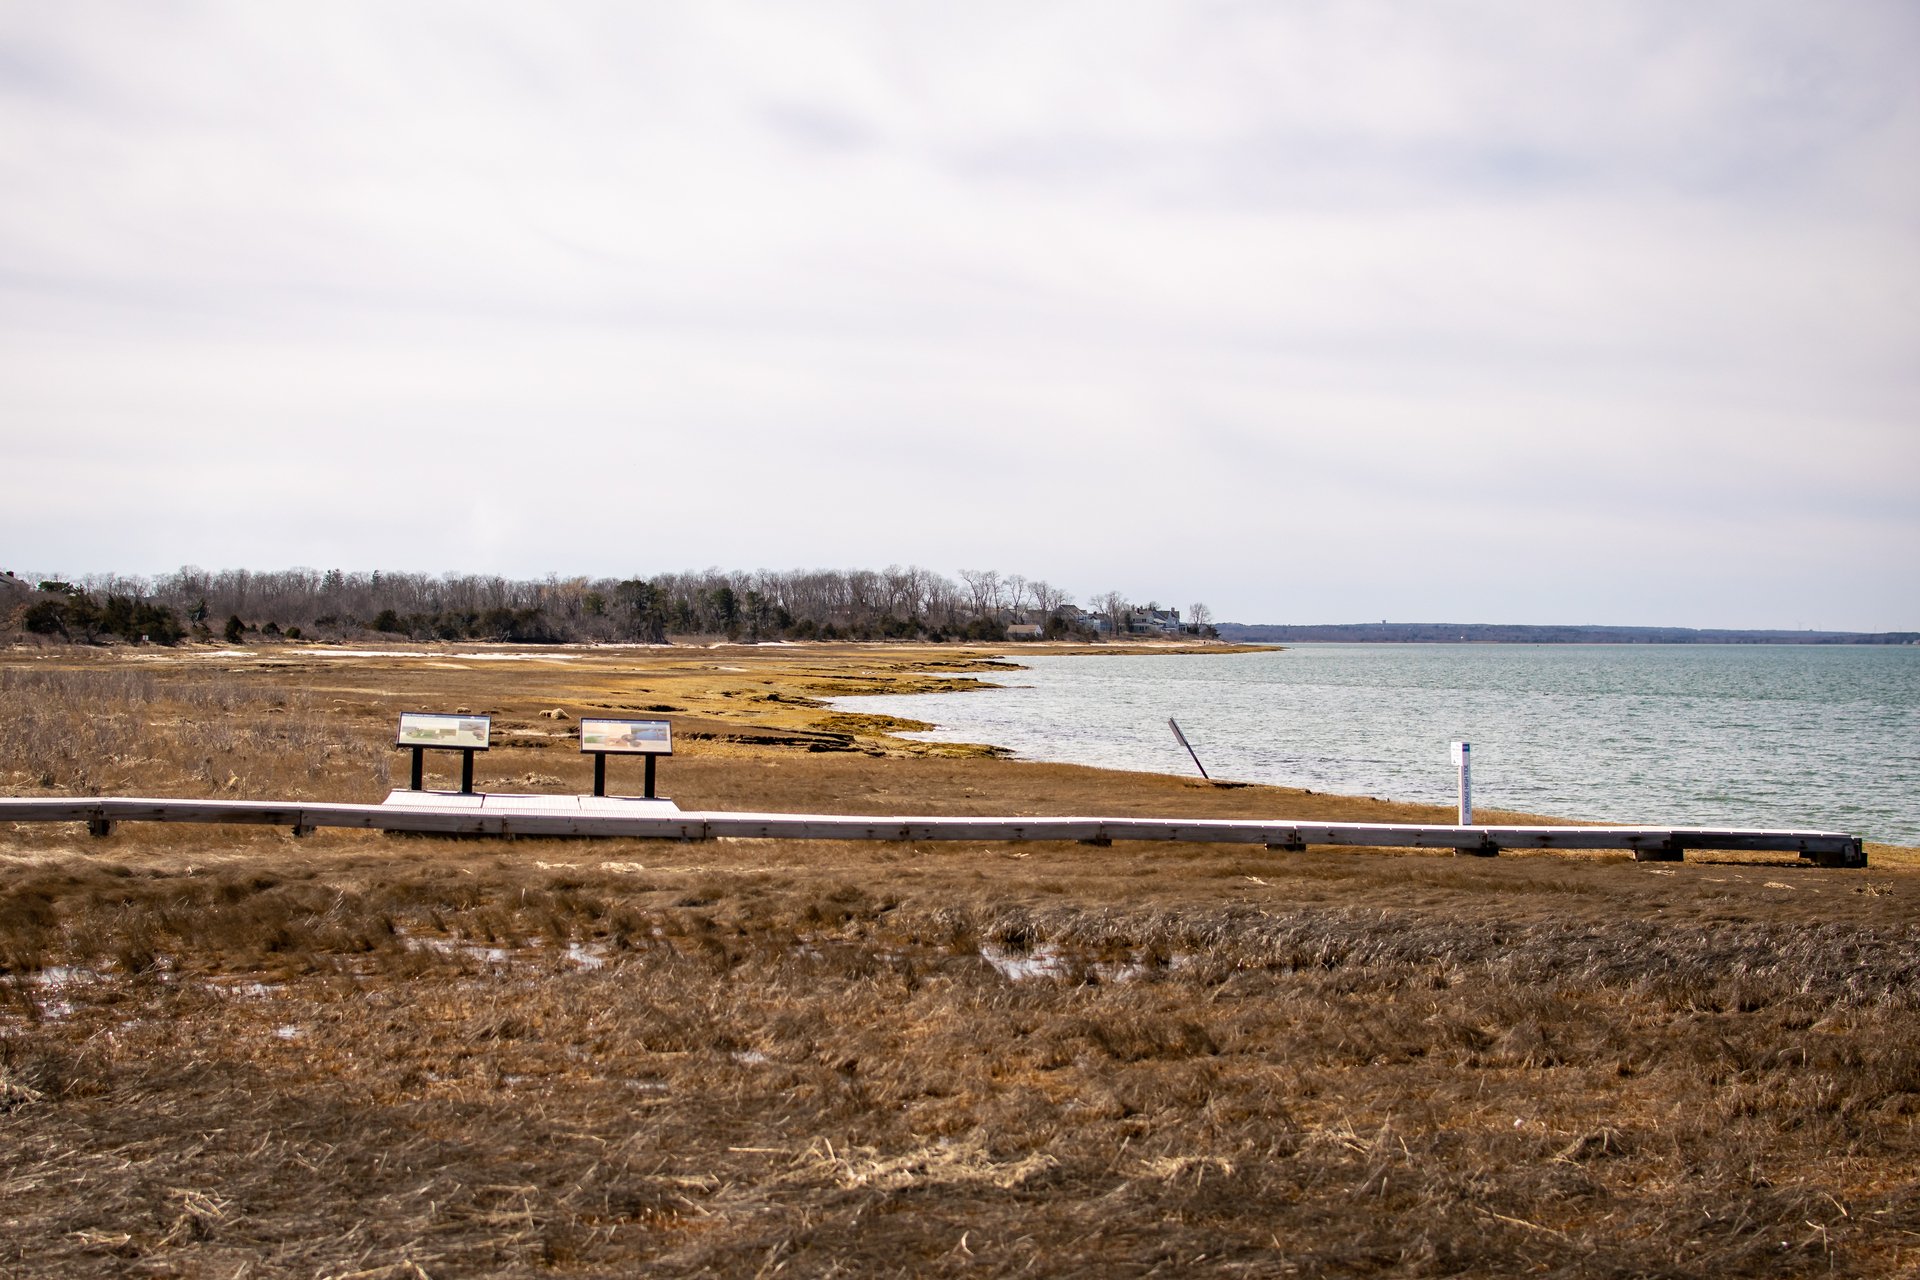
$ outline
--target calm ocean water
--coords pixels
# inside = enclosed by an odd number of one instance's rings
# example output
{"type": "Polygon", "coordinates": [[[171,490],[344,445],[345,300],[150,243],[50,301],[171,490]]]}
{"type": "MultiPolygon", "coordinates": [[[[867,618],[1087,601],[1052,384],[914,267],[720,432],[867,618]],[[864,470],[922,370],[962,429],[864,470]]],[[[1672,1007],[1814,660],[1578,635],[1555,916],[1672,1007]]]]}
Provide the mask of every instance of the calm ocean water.
{"type": "Polygon", "coordinates": [[[1920,646],[1659,646],[1299,645],[1280,652],[1198,656],[1013,656],[1028,669],[985,677],[1008,687],[979,692],[836,700],[846,709],[884,712],[936,722],[933,739],[995,743],[1026,758],[1168,773],[1191,773],[1194,767],[1165,726],[1175,716],[1214,777],[1451,805],[1456,785],[1448,744],[1458,738],[1473,743],[1474,806],[1617,822],[1837,828],[1893,844],[1920,845],[1920,646]]]}

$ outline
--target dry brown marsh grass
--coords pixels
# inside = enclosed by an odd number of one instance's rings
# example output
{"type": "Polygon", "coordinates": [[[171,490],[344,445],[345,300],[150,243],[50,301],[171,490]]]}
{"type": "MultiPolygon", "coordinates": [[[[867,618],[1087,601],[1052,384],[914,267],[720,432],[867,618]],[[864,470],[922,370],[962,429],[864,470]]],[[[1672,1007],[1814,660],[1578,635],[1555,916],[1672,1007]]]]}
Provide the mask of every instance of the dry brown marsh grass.
{"type": "Polygon", "coordinates": [[[390,756],[361,735],[342,733],[304,689],[267,686],[218,671],[168,672],[100,663],[74,666],[0,666],[0,721],[7,729],[0,741],[0,775],[12,793],[211,795],[239,793],[309,798],[354,777],[384,792],[390,776],[390,756]]]}
{"type": "MultiPolygon", "coordinates": [[[[1907,882],[1820,923],[1766,885],[1781,869],[1689,867],[1657,880],[1633,865],[1421,862],[1430,902],[1401,908],[1406,860],[1364,855],[1272,859],[1268,893],[1220,889],[1231,854],[1178,847],[1086,865],[1083,850],[1048,847],[1017,861],[979,850],[921,850],[917,882],[892,883],[868,846],[599,846],[527,841],[508,846],[337,838],[292,867],[263,858],[209,872],[71,860],[16,872],[0,922],[7,1215],[14,1274],[336,1274],[413,1264],[432,1274],[797,1272],[1138,1274],[1195,1268],[1261,1274],[1874,1275],[1911,1262],[1920,1085],[1920,965],[1907,882]],[[1071,886],[1065,899],[991,876],[994,864],[1071,886]]],[[[1805,871],[1793,893],[1853,897],[1844,872],[1805,871]]]]}
{"type": "MultiPolygon", "coordinates": [[[[1753,859],[1650,867],[1603,857],[1482,860],[1184,846],[473,841],[126,825],[104,842],[48,826],[0,835],[0,1275],[256,1276],[1067,1274],[1722,1276],[1897,1275],[1920,1266],[1920,876],[1904,870],[1835,871],[1753,859]]],[[[1396,813],[1380,803],[1015,764],[761,746],[693,741],[661,776],[690,805],[973,811],[1396,813]]],[[[145,726],[135,751],[187,786],[198,697],[260,733],[248,750],[284,751],[291,786],[314,759],[280,724],[311,713],[350,773],[383,758],[396,704],[464,692],[511,730],[595,677],[574,669],[396,676],[392,693],[354,667],[210,673],[189,662],[140,684],[57,684],[71,714],[145,726]]],[[[530,736],[486,760],[486,771],[567,778],[578,760],[530,736]]],[[[660,696],[646,672],[624,671],[618,701],[660,696]]],[[[323,766],[314,791],[354,784],[323,766]]],[[[688,676],[672,696],[703,706],[688,676]]]]}

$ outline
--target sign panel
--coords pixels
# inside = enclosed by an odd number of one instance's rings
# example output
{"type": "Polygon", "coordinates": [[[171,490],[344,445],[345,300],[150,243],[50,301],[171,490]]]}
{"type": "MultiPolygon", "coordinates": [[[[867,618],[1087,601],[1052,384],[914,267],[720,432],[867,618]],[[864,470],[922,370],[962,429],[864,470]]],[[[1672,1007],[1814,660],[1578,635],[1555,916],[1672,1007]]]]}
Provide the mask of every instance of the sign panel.
{"type": "Polygon", "coordinates": [[[580,722],[581,734],[581,749],[583,753],[607,753],[672,754],[670,722],[662,720],[627,720],[582,718],[580,722]]]}
{"type": "Polygon", "coordinates": [[[395,745],[401,747],[443,748],[486,750],[489,746],[490,717],[482,716],[422,713],[402,713],[395,745]]]}

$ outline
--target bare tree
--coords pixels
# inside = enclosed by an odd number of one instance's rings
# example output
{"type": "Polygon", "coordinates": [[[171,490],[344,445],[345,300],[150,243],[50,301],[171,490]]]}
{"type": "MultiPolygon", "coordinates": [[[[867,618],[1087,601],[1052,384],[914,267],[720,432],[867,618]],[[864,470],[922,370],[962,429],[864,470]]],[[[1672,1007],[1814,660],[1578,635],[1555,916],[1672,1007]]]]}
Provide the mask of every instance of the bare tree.
{"type": "Polygon", "coordinates": [[[1196,630],[1203,628],[1212,622],[1213,616],[1208,606],[1203,603],[1195,602],[1188,607],[1188,621],[1196,630]]]}
{"type": "Polygon", "coordinates": [[[1016,621],[1023,620],[1022,613],[1024,602],[1029,592],[1030,584],[1025,577],[1016,573],[1005,576],[1004,583],[1006,590],[1006,606],[1015,617],[1016,621]]]}
{"type": "Polygon", "coordinates": [[[1001,577],[996,570],[974,570],[962,569],[959,574],[971,593],[975,617],[991,617],[997,610],[1001,589],[1001,577]]]}
{"type": "Polygon", "coordinates": [[[886,611],[889,615],[908,620],[917,619],[921,611],[921,589],[915,571],[903,568],[897,564],[888,566],[880,575],[886,611]]]}
{"type": "Polygon", "coordinates": [[[1115,591],[1108,591],[1093,601],[1096,610],[1108,619],[1113,633],[1117,635],[1124,634],[1127,622],[1132,610],[1125,596],[1115,591]]]}
{"type": "Polygon", "coordinates": [[[1051,617],[1064,606],[1073,602],[1070,594],[1043,580],[1037,580],[1028,584],[1028,590],[1043,620],[1051,617]]]}

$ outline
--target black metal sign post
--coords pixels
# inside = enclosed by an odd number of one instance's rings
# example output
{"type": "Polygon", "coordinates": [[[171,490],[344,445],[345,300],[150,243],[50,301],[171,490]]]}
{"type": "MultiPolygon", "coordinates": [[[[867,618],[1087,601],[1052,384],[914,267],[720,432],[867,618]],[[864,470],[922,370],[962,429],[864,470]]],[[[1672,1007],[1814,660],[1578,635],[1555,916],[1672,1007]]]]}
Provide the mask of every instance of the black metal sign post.
{"type": "Polygon", "coordinates": [[[394,745],[411,750],[410,788],[415,791],[424,790],[424,752],[429,749],[458,750],[462,753],[460,794],[473,795],[474,754],[489,749],[490,717],[461,714],[402,713],[394,745]]]}
{"type": "Polygon", "coordinates": [[[644,798],[656,800],[656,763],[659,757],[672,755],[670,722],[658,720],[622,720],[583,718],[581,722],[581,752],[594,755],[594,797],[606,796],[606,757],[610,754],[640,754],[645,759],[644,798]]]}

